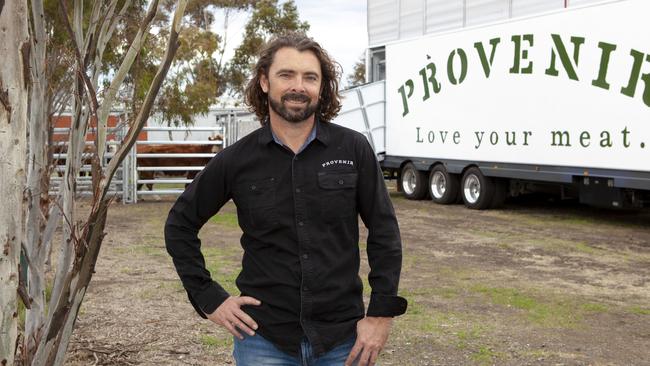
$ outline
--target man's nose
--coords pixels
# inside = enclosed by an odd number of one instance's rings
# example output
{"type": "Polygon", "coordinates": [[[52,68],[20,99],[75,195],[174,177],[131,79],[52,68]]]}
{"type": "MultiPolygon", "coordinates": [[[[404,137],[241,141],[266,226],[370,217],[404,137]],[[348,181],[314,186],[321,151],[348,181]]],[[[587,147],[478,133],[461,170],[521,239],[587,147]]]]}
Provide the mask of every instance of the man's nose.
{"type": "Polygon", "coordinates": [[[301,77],[298,77],[294,78],[291,89],[294,92],[304,93],[305,91],[304,83],[301,77]]]}

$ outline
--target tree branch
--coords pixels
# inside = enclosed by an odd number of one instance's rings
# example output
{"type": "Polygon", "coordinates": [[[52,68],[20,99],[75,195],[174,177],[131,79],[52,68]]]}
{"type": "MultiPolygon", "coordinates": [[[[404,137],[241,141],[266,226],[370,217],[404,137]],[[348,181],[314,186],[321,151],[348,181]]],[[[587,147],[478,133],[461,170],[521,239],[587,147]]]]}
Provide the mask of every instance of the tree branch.
{"type": "MultiPolygon", "coordinates": [[[[110,109],[115,99],[119,88],[122,84],[133,64],[137,55],[143,46],[149,28],[155,17],[158,8],[159,0],[153,0],[150,4],[147,13],[140,26],[140,27],[127,52],[124,59],[110,85],[105,93],[101,108],[100,107],[97,123],[98,130],[96,135],[105,137],[106,131],[106,126],[110,109]]],[[[100,161],[103,157],[105,148],[105,140],[99,139],[97,145],[100,161]]]]}
{"type": "Polygon", "coordinates": [[[102,179],[100,186],[102,197],[106,196],[110,182],[117,169],[135,143],[137,138],[149,116],[152,106],[169,69],[177,50],[180,45],[178,41],[182,17],[188,0],[180,0],[174,15],[167,48],[164,60],[159,67],[145,98],[144,102],[134,122],[131,126],[123,143],[118,150],[106,169],[105,175],[102,179]]]}
{"type": "Polygon", "coordinates": [[[77,72],[78,72],[83,80],[85,88],[84,89],[88,95],[91,103],[92,115],[96,117],[97,116],[98,104],[97,97],[94,88],[85,72],[86,66],[81,56],[79,47],[75,39],[76,38],[68,18],[68,9],[66,4],[66,0],[59,0],[62,19],[67,32],[74,44],[74,50],[78,68],[77,72]]]}

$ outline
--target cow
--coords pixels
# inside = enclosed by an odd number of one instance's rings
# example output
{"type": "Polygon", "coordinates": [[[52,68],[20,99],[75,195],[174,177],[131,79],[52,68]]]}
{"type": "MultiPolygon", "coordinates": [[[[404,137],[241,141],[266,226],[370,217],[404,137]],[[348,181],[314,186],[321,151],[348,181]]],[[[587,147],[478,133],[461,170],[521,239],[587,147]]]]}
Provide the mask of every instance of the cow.
{"type": "MultiPolygon", "coordinates": [[[[197,154],[218,153],[223,149],[223,145],[201,144],[192,145],[178,144],[154,144],[150,145],[138,145],[137,150],[138,154],[175,154],[179,153],[188,154],[197,154]]],[[[209,161],[211,157],[137,157],[137,167],[204,167],[209,161]]],[[[194,179],[199,170],[175,171],[170,170],[166,171],[162,171],[138,171],[138,175],[139,179],[152,180],[155,176],[178,177],[183,177],[187,179],[194,179]]],[[[209,137],[210,141],[223,141],[223,137],[220,135],[209,137]]],[[[153,189],[153,184],[147,182],[146,186],[151,192],[153,189]]],[[[136,189],[141,190],[143,184],[138,184],[136,189]]]]}
{"type": "MultiPolygon", "coordinates": [[[[63,154],[67,154],[68,145],[64,143],[59,142],[49,145],[48,153],[51,158],[51,163],[58,176],[61,177],[65,174],[63,168],[66,163],[66,157],[60,157],[59,155],[63,154]]],[[[80,170],[79,175],[82,176],[89,176],[91,172],[86,172],[82,170],[84,166],[90,166],[95,149],[94,145],[85,144],[84,149],[82,153],[80,170]]]]}

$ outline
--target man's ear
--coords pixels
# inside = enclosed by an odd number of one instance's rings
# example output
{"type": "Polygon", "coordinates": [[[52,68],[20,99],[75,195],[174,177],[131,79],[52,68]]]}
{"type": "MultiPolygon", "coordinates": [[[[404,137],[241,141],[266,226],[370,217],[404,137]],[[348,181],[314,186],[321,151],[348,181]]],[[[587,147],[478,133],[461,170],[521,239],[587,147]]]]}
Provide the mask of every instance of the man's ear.
{"type": "Polygon", "coordinates": [[[260,86],[262,89],[264,93],[268,93],[269,89],[269,83],[268,79],[264,73],[262,73],[259,80],[260,86]]]}

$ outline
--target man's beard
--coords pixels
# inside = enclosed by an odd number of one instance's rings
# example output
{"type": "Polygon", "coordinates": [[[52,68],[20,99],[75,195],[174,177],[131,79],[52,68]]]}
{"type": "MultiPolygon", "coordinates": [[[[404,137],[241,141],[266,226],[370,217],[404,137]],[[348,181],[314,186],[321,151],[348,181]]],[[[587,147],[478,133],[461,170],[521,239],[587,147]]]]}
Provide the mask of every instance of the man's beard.
{"type": "Polygon", "coordinates": [[[268,98],[271,109],[287,121],[293,123],[298,123],[303,121],[312,116],[318,108],[318,103],[312,104],[311,98],[306,95],[298,93],[287,93],[281,97],[280,101],[273,99],[269,94],[268,98]],[[283,103],[292,101],[306,102],[306,105],[299,110],[289,108],[283,103]]]}

